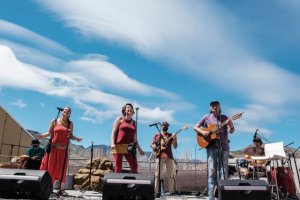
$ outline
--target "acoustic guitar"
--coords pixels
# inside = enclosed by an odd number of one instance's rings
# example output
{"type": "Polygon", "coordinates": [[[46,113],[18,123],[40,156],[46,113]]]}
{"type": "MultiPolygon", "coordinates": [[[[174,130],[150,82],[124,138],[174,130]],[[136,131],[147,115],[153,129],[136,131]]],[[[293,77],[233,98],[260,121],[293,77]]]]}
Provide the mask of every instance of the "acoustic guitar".
{"type": "MultiPolygon", "coordinates": [[[[166,144],[176,135],[180,132],[184,130],[188,129],[188,125],[185,125],[181,127],[176,133],[172,134],[173,135],[164,140],[164,144],[166,144]]],[[[155,143],[156,144],[156,148],[152,148],[153,150],[153,154],[157,157],[160,153],[160,149],[159,144],[160,146],[159,142],[160,143],[158,139],[155,143]]]]}
{"type": "MultiPolygon", "coordinates": [[[[211,141],[218,139],[219,139],[218,132],[217,134],[218,129],[217,125],[213,124],[211,124],[206,128],[205,128],[201,130],[208,131],[209,131],[209,133],[205,138],[201,133],[197,133],[197,140],[198,144],[201,148],[205,148],[209,145],[211,141]]],[[[241,112],[236,114],[231,117],[231,120],[236,120],[242,117],[243,112],[241,112]]],[[[223,122],[219,125],[219,128],[221,128],[227,124],[227,120],[223,122]]]]}

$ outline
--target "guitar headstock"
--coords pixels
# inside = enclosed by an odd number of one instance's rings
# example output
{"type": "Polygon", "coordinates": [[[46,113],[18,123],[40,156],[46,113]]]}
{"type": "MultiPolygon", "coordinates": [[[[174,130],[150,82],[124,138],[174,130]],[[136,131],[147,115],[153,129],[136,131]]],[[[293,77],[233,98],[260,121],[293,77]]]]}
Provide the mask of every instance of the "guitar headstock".
{"type": "Polygon", "coordinates": [[[187,130],[188,129],[188,125],[186,124],[183,126],[182,126],[180,130],[187,130]]]}
{"type": "Polygon", "coordinates": [[[233,115],[231,119],[234,120],[241,118],[244,112],[239,112],[241,113],[235,113],[237,114],[233,115]]]}

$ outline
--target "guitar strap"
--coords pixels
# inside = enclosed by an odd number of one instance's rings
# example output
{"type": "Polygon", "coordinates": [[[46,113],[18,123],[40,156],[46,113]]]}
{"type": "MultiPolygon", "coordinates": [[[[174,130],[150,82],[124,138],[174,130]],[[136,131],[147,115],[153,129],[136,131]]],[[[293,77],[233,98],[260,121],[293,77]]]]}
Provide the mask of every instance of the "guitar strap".
{"type": "MultiPolygon", "coordinates": [[[[164,142],[170,138],[171,136],[172,138],[172,134],[167,132],[167,137],[166,138],[164,137],[163,136],[161,133],[159,133],[160,135],[158,139],[159,140],[163,140],[164,142]]],[[[174,160],[175,160],[173,156],[173,154],[171,144],[170,145],[170,149],[169,152],[170,150],[170,155],[171,157],[170,158],[174,160]]],[[[170,141],[174,140],[172,139],[171,138],[168,142],[168,143],[172,143],[170,141]]],[[[159,154],[157,155],[158,157],[161,153],[160,151],[159,154]]],[[[157,148],[161,149],[161,147],[159,147],[157,148]]],[[[167,145],[166,142],[165,145],[167,145]]],[[[161,145],[161,142],[160,143],[161,145]]]]}

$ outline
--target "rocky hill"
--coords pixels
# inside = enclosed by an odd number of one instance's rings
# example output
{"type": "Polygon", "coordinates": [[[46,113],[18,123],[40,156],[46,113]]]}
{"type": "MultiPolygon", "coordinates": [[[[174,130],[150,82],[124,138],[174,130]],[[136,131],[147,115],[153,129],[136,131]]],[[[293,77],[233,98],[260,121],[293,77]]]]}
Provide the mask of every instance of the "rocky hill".
{"type": "MultiPolygon", "coordinates": [[[[77,160],[84,159],[90,159],[91,157],[91,153],[93,150],[93,159],[101,157],[104,157],[111,158],[111,150],[110,146],[101,144],[102,145],[93,145],[93,149],[92,150],[92,146],[90,146],[86,148],[84,146],[80,145],[76,145],[71,143],[69,147],[69,158],[72,159],[79,159],[77,160]]],[[[146,156],[141,156],[138,154],[137,153],[138,159],[139,160],[146,160],[151,156],[151,152],[145,152],[146,156]]],[[[48,142],[48,139],[42,139],[41,141],[40,139],[41,146],[45,147],[48,142]]],[[[36,134],[41,134],[39,133],[31,130],[27,130],[34,138],[36,134]]]]}
{"type": "MultiPolygon", "coordinates": [[[[86,148],[81,145],[76,145],[71,143],[70,146],[70,152],[69,154],[71,159],[90,159],[91,155],[92,147],[90,146],[86,148]]],[[[93,148],[93,157],[95,158],[104,157],[111,158],[110,146],[105,145],[101,144],[102,145],[94,145],[93,148]]],[[[248,145],[248,146],[240,150],[232,151],[229,153],[235,158],[244,158],[244,150],[250,147],[253,147],[253,145],[248,145]]],[[[294,152],[296,149],[288,147],[284,147],[287,154],[293,153],[295,152],[295,156],[296,158],[300,158],[300,152],[298,151],[294,152]]],[[[151,155],[152,152],[145,152],[146,156],[141,156],[137,153],[138,159],[138,160],[143,161],[144,159],[144,161],[148,160],[151,155]]],[[[42,146],[46,145],[48,141],[47,139],[44,139],[40,141],[42,146]]],[[[28,130],[35,138],[35,135],[40,133],[34,131],[28,130]]]]}

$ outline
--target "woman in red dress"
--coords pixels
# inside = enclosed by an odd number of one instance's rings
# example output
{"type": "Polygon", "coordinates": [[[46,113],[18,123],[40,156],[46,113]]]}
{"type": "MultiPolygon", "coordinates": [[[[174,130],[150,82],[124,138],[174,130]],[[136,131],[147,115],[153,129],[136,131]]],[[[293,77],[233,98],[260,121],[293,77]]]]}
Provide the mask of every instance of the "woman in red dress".
{"type": "Polygon", "coordinates": [[[126,103],[122,108],[122,112],[123,116],[118,116],[113,125],[111,141],[111,145],[113,156],[115,168],[114,172],[116,173],[120,173],[122,172],[122,168],[123,156],[124,156],[129,164],[131,173],[137,173],[138,171],[137,158],[133,155],[128,153],[128,145],[132,144],[136,144],[135,148],[136,147],[141,155],[145,155],[143,151],[140,147],[137,141],[136,132],[136,122],[132,118],[134,111],[133,105],[129,103],[126,103]]]}
{"type": "Polygon", "coordinates": [[[56,180],[60,182],[62,176],[61,187],[62,189],[65,181],[66,174],[66,170],[68,166],[68,155],[67,151],[68,139],[75,140],[79,142],[83,139],[73,136],[73,122],[69,120],[71,113],[71,107],[65,107],[62,112],[62,114],[60,118],[52,120],[49,129],[47,133],[37,135],[37,138],[40,139],[47,137],[51,135],[52,141],[51,148],[51,152],[46,154],[43,159],[39,170],[47,170],[51,176],[53,184],[56,180]]]}

